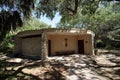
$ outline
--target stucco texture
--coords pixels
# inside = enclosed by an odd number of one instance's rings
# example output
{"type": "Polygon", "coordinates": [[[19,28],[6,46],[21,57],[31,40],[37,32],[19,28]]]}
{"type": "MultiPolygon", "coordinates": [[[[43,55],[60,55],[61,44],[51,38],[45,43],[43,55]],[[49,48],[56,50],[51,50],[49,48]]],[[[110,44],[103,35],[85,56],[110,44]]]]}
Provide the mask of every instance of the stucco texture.
{"type": "Polygon", "coordinates": [[[53,55],[57,55],[59,51],[60,52],[66,54],[67,54],[67,51],[70,52],[74,53],[73,54],[77,53],[78,54],[82,54],[80,53],[79,53],[78,40],[83,40],[84,48],[83,46],[84,50],[84,54],[94,54],[94,33],[91,31],[84,30],[78,29],[74,28],[76,29],[61,29],[53,28],[55,29],[49,28],[51,29],[44,29],[36,30],[24,31],[19,33],[15,36],[15,40],[14,53],[17,53],[22,54],[26,56],[30,56],[35,57],[35,56],[39,57],[48,56],[50,52],[52,56],[53,55]],[[51,45],[48,44],[49,40],[51,43],[51,45]],[[44,34],[47,36],[42,37],[43,35],[44,34]]]}
{"type": "MultiPolygon", "coordinates": [[[[56,55],[57,52],[62,52],[67,51],[65,52],[70,51],[74,51],[75,53],[82,54],[78,52],[78,40],[83,40],[84,42],[84,54],[92,54],[92,46],[91,48],[92,44],[91,39],[92,41],[91,37],[92,36],[88,34],[80,35],[64,35],[66,34],[62,35],[64,34],[60,35],[56,35],[52,34],[54,35],[48,35],[47,38],[49,40],[51,40],[51,51],[52,55],[56,55]],[[67,37],[67,46],[64,44],[66,43],[65,40],[67,37]]],[[[47,45],[48,46],[48,43],[47,41],[47,45]]],[[[47,49],[49,48],[47,47],[47,49]]]]}

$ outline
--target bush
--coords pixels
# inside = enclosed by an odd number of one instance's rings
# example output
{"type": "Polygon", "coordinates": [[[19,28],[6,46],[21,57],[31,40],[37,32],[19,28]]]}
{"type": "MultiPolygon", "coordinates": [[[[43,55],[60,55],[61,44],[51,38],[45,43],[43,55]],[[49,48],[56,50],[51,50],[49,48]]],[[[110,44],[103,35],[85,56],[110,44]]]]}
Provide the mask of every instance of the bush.
{"type": "Polygon", "coordinates": [[[107,44],[105,48],[106,49],[112,49],[112,46],[109,44],[107,44]]]}
{"type": "Polygon", "coordinates": [[[104,42],[103,41],[99,39],[99,40],[96,41],[96,47],[99,48],[104,48],[105,46],[104,42]]]}
{"type": "Polygon", "coordinates": [[[14,44],[14,39],[13,41],[14,37],[14,34],[9,34],[11,33],[7,34],[6,36],[0,45],[0,51],[1,53],[12,52],[14,44]]]}

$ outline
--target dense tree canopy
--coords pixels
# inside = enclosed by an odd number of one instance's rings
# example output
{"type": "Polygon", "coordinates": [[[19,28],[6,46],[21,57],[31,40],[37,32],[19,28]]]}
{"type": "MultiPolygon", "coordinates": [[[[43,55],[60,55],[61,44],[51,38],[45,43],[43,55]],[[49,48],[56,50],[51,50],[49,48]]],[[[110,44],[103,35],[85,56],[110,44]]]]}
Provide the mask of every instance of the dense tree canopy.
{"type": "Polygon", "coordinates": [[[0,51],[4,52],[11,51],[12,51],[14,44],[14,36],[19,32],[27,30],[35,30],[43,28],[49,28],[52,26],[45,24],[47,23],[42,22],[38,19],[34,17],[30,17],[29,20],[24,20],[23,22],[25,23],[22,25],[23,27],[18,28],[20,27],[16,28],[15,32],[14,30],[12,30],[6,34],[6,37],[5,37],[0,45],[0,51]]]}
{"type": "MultiPolygon", "coordinates": [[[[15,30],[17,26],[22,26],[23,23],[21,22],[25,19],[29,18],[32,15],[36,15],[34,16],[40,17],[41,15],[45,15],[51,19],[54,18],[55,15],[58,11],[59,13],[62,17],[61,21],[67,24],[69,22],[68,20],[76,18],[79,16],[88,15],[86,16],[94,14],[98,8],[99,7],[99,3],[104,3],[102,4],[105,6],[107,4],[104,4],[105,3],[108,1],[98,0],[1,0],[0,3],[0,23],[1,21],[0,30],[0,35],[1,39],[5,37],[6,33],[10,31],[11,29],[15,30]],[[77,13],[81,13],[82,14],[77,14],[77,13]]],[[[78,24],[77,19],[74,21],[76,25],[77,22],[78,24]]],[[[119,7],[114,7],[117,9],[119,9],[119,7]]],[[[84,25],[80,23],[78,23],[81,25],[84,25]]],[[[118,3],[119,5],[119,2],[118,3]]]]}
{"type": "Polygon", "coordinates": [[[22,20],[23,17],[27,17],[30,16],[30,13],[34,6],[34,2],[35,4],[34,0],[29,0],[31,1],[27,0],[1,0],[0,3],[0,24],[1,22],[0,27],[0,40],[1,42],[6,35],[11,29],[15,30],[17,28],[15,27],[22,26],[23,23],[22,20]]]}
{"type": "Polygon", "coordinates": [[[21,31],[30,30],[35,30],[43,28],[50,28],[51,26],[45,23],[40,21],[39,19],[32,17],[30,17],[29,20],[24,20],[24,23],[22,28],[17,28],[17,31],[21,31]]]}
{"type": "Polygon", "coordinates": [[[57,27],[77,27],[87,29],[89,29],[95,32],[97,41],[100,41],[101,39],[101,42],[106,44],[106,45],[110,44],[109,45],[117,47],[120,45],[120,22],[119,24],[120,18],[120,2],[116,1],[117,2],[110,1],[112,2],[103,1],[105,2],[100,2],[98,7],[96,11],[95,10],[94,14],[83,14],[81,13],[81,9],[78,9],[79,13],[78,11],[77,14],[75,16],[65,17],[63,21],[62,19],[57,25],[57,27]]]}

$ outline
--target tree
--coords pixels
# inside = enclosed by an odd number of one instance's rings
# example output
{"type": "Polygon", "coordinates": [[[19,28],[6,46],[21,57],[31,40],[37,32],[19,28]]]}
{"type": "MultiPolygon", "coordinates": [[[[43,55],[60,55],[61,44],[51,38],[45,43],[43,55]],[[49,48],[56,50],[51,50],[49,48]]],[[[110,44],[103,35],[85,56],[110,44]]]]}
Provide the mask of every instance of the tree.
{"type": "Polygon", "coordinates": [[[108,2],[110,3],[105,4],[107,3],[104,3],[105,6],[100,6],[94,15],[90,16],[89,21],[91,23],[87,23],[89,24],[89,27],[86,28],[89,29],[93,30],[96,34],[96,39],[98,40],[102,40],[104,44],[106,44],[107,47],[109,44],[109,48],[111,46],[116,47],[120,47],[119,44],[120,46],[120,33],[119,35],[120,31],[120,22],[119,24],[120,16],[120,10],[116,7],[120,6],[118,5],[119,3],[117,2],[108,2]]]}
{"type": "Polygon", "coordinates": [[[17,31],[21,31],[30,30],[34,30],[44,28],[50,28],[51,26],[43,22],[42,22],[38,19],[34,17],[32,17],[28,20],[24,20],[24,22],[23,27],[19,28],[17,28],[17,31]]]}
{"type": "Polygon", "coordinates": [[[39,17],[42,15],[45,15],[51,19],[55,16],[56,12],[59,12],[62,17],[62,19],[61,20],[65,22],[65,21],[70,18],[67,18],[70,16],[72,18],[71,16],[75,16],[79,10],[83,14],[94,14],[98,7],[100,1],[103,1],[101,0],[1,0],[0,3],[0,17],[1,15],[0,19],[1,23],[0,27],[1,27],[0,31],[0,35],[1,39],[5,37],[6,33],[10,31],[11,29],[15,29],[17,28],[15,27],[22,26],[22,22],[24,19],[25,18],[29,18],[33,12],[37,17],[39,17]],[[10,24],[9,22],[10,20],[10,24]],[[7,14],[4,14],[5,13],[7,14]],[[6,18],[3,18],[4,17],[6,18]]]}
{"type": "Polygon", "coordinates": [[[0,3],[0,11],[1,9],[0,14],[0,24],[1,22],[0,27],[0,44],[1,42],[5,37],[6,35],[11,29],[14,30],[17,28],[15,27],[22,26],[23,22],[22,24],[22,18],[24,17],[28,18],[26,17],[30,16],[31,9],[34,7],[33,3],[34,5],[34,0],[29,0],[31,1],[27,0],[1,0],[0,3]]]}
{"type": "Polygon", "coordinates": [[[11,30],[10,32],[6,34],[6,37],[5,37],[0,45],[0,51],[3,52],[12,51],[14,44],[14,37],[18,32],[28,30],[35,30],[43,28],[49,28],[52,26],[45,24],[45,23],[40,21],[39,19],[32,17],[30,17],[30,19],[25,21],[24,19],[24,22],[23,27],[18,28],[17,27],[15,31],[11,30]]]}
{"type": "Polygon", "coordinates": [[[76,27],[92,30],[94,33],[95,31],[96,36],[95,39],[99,41],[102,40],[104,44],[105,43],[106,45],[110,44],[109,45],[117,46],[120,45],[120,22],[119,24],[120,18],[120,10],[119,6],[120,2],[111,2],[103,1],[105,2],[101,2],[100,1],[99,6],[95,12],[94,14],[88,14],[86,15],[81,13],[81,10],[77,9],[80,11],[73,17],[72,16],[70,17],[66,17],[68,18],[64,20],[66,21],[62,20],[59,24],[58,22],[58,27],[76,27]]]}

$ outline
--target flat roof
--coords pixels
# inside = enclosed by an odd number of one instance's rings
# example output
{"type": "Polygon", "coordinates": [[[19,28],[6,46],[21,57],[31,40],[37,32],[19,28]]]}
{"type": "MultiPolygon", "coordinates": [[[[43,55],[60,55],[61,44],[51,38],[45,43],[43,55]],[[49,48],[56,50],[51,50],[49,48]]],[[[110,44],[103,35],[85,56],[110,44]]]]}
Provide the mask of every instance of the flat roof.
{"type": "Polygon", "coordinates": [[[23,37],[31,35],[40,35],[45,32],[48,33],[46,32],[50,33],[54,33],[52,34],[57,33],[63,34],[61,33],[66,34],[72,33],[73,35],[74,33],[77,34],[90,34],[94,35],[94,33],[90,30],[85,30],[77,28],[42,28],[44,29],[34,30],[29,30],[20,32],[15,36],[22,37],[23,37]]]}

